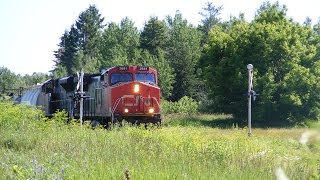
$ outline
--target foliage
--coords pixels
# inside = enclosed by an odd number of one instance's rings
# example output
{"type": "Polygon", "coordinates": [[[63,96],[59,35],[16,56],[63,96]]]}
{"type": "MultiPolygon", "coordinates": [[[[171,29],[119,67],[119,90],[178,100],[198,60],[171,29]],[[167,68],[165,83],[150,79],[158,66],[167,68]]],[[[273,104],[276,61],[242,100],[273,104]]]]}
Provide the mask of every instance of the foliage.
{"type": "Polygon", "coordinates": [[[276,124],[280,121],[288,123],[298,124],[307,119],[319,119],[319,88],[318,83],[319,76],[314,69],[317,65],[319,60],[316,54],[316,47],[319,42],[314,41],[315,37],[311,28],[297,24],[286,18],[286,9],[277,3],[274,4],[266,3],[263,4],[253,22],[249,24],[242,19],[233,18],[230,22],[229,27],[223,28],[219,26],[215,26],[210,33],[210,41],[205,50],[205,53],[201,61],[201,66],[204,67],[204,76],[210,89],[210,97],[213,101],[212,108],[215,108],[216,112],[232,113],[238,118],[243,120],[246,115],[246,97],[242,95],[246,93],[247,72],[245,68],[248,63],[254,64],[254,72],[255,79],[254,84],[254,88],[260,95],[257,101],[254,105],[254,118],[271,124],[276,124]]]}
{"type": "MultiPolygon", "coordinates": [[[[157,128],[125,125],[120,128],[115,127],[108,130],[97,128],[93,130],[83,126],[68,124],[50,123],[53,121],[36,121],[33,117],[23,118],[23,117],[35,109],[26,112],[24,108],[20,116],[25,120],[23,125],[21,122],[18,130],[9,124],[0,127],[0,175],[6,179],[121,179],[125,176],[135,179],[260,179],[271,179],[275,178],[274,172],[276,168],[281,167],[289,178],[306,179],[314,178],[319,176],[318,163],[320,159],[319,152],[319,141],[311,141],[304,144],[299,143],[299,138],[304,129],[253,129],[253,136],[248,138],[246,129],[236,128],[229,129],[209,128],[190,124],[188,127],[172,126],[157,128]]],[[[7,110],[6,114],[0,114],[0,120],[7,116],[13,118],[17,115],[9,112],[22,107],[0,103],[1,110],[7,110]]],[[[226,116],[205,115],[196,118],[203,121],[217,120],[226,116]]],[[[62,112],[54,118],[64,117],[62,112]]]]}
{"type": "Polygon", "coordinates": [[[165,52],[159,49],[158,49],[156,53],[156,58],[154,61],[154,66],[157,70],[158,72],[158,76],[159,86],[161,89],[161,94],[163,98],[168,99],[172,95],[173,87],[173,83],[175,82],[174,77],[174,71],[173,69],[168,62],[168,61],[165,57],[165,52]]]}
{"type": "Polygon", "coordinates": [[[141,57],[142,59],[136,64],[141,64],[150,66],[155,67],[158,71],[159,86],[160,86],[163,98],[168,99],[172,94],[174,80],[175,76],[174,71],[167,58],[166,53],[166,46],[168,42],[169,35],[168,32],[168,28],[164,21],[158,20],[158,17],[150,17],[147,23],[146,23],[140,36],[140,48],[141,46],[143,56],[141,57]]]}
{"type": "Polygon", "coordinates": [[[19,75],[21,74],[16,75],[15,73],[4,67],[0,67],[0,95],[7,95],[14,99],[15,98],[20,94],[24,87],[29,87],[37,84],[42,83],[48,79],[50,75],[43,73],[38,73],[34,72],[32,75],[27,74],[23,76],[19,75]]]}
{"type": "Polygon", "coordinates": [[[158,17],[150,17],[150,18],[146,24],[145,24],[140,36],[140,45],[142,49],[144,49],[148,50],[151,54],[156,54],[158,49],[162,49],[163,51],[166,47],[167,42],[168,44],[168,28],[165,23],[166,22],[158,20],[158,17]]]}
{"type": "Polygon", "coordinates": [[[110,23],[104,31],[102,35],[103,39],[103,43],[101,47],[101,51],[103,59],[104,59],[102,63],[102,68],[120,65],[132,65],[136,54],[137,49],[139,46],[139,33],[137,29],[134,25],[134,22],[127,17],[118,24],[114,23],[110,23]]]}
{"type": "Polygon", "coordinates": [[[194,113],[198,112],[198,108],[199,104],[191,98],[186,96],[183,96],[179,101],[175,102],[168,101],[164,100],[161,101],[161,109],[162,113],[166,114],[177,113],[186,113],[191,114],[189,113],[194,113]]]}
{"type": "Polygon", "coordinates": [[[61,41],[58,46],[60,46],[58,50],[54,52],[54,57],[55,55],[56,60],[54,60],[56,68],[53,71],[54,76],[66,75],[63,73],[65,72],[69,75],[74,73],[75,61],[75,56],[77,52],[79,49],[79,34],[75,26],[73,24],[70,29],[70,31],[65,31],[65,32],[60,39],[61,41]]]}
{"type": "Polygon", "coordinates": [[[173,80],[173,70],[170,66],[165,58],[165,55],[163,50],[159,48],[155,49],[152,54],[149,50],[139,49],[139,33],[133,22],[128,18],[124,18],[118,26],[116,23],[110,23],[107,28],[103,33],[103,44],[101,52],[105,58],[104,62],[103,67],[107,67],[119,65],[141,65],[153,67],[157,69],[158,73],[159,85],[162,91],[163,97],[167,98],[171,95],[173,80]]]}
{"type": "Polygon", "coordinates": [[[210,30],[212,27],[220,22],[220,18],[217,17],[220,15],[220,11],[224,8],[221,6],[216,7],[216,6],[211,3],[213,2],[207,2],[206,5],[206,7],[202,8],[203,12],[199,12],[199,13],[203,18],[201,21],[200,26],[199,24],[198,28],[203,34],[203,38],[202,43],[204,43],[208,41],[209,34],[210,30]]]}
{"type": "Polygon", "coordinates": [[[162,97],[166,99],[169,98],[172,93],[174,78],[174,74],[173,70],[165,58],[165,54],[163,50],[159,49],[158,48],[155,54],[155,55],[150,54],[149,51],[143,50],[145,51],[141,51],[137,50],[135,55],[135,59],[133,59],[133,64],[152,67],[156,69],[158,73],[158,84],[161,89],[161,91],[162,97]]]}
{"type": "Polygon", "coordinates": [[[60,110],[56,111],[53,115],[52,118],[48,119],[54,123],[58,123],[62,124],[60,123],[64,124],[68,122],[68,113],[64,110],[60,110]]]}
{"type": "Polygon", "coordinates": [[[170,17],[167,17],[167,23],[169,27],[169,31],[170,37],[167,49],[167,57],[170,63],[174,70],[175,74],[175,82],[173,85],[173,91],[172,95],[171,100],[175,101],[185,96],[195,97],[196,93],[197,82],[196,71],[195,67],[200,57],[201,51],[200,44],[201,38],[201,34],[192,25],[188,24],[187,20],[183,18],[181,14],[177,12],[174,18],[170,17]]]}
{"type": "Polygon", "coordinates": [[[53,71],[55,78],[66,74],[63,73],[66,71],[68,75],[75,74],[80,69],[84,69],[88,72],[95,72],[99,70],[101,62],[100,50],[99,49],[101,41],[101,30],[104,26],[102,24],[104,20],[98,10],[94,5],[90,5],[89,8],[82,12],[79,16],[74,25],[73,24],[68,32],[68,30],[62,35],[58,50],[54,52],[56,60],[54,60],[56,68],[53,71]]]}
{"type": "Polygon", "coordinates": [[[42,83],[49,79],[50,78],[48,74],[45,73],[35,72],[31,75],[26,74],[25,76],[22,77],[22,78],[25,84],[24,87],[27,87],[38,84],[38,83],[42,83]]]}
{"type": "Polygon", "coordinates": [[[103,31],[101,24],[104,20],[99,13],[95,6],[90,6],[87,10],[81,13],[75,25],[72,25],[70,31],[66,31],[62,37],[59,46],[59,50],[55,52],[56,60],[55,59],[56,67],[53,71],[55,78],[65,74],[74,74],[80,67],[87,72],[95,72],[100,69],[118,65],[148,65],[157,68],[159,73],[159,84],[163,91],[163,96],[166,98],[172,97],[174,101],[186,95],[194,97],[196,85],[195,66],[200,56],[200,33],[193,27],[187,24],[186,20],[183,20],[181,14],[177,14],[170,25],[153,17],[145,24],[144,30],[140,33],[129,18],[124,18],[119,25],[115,23],[110,23],[103,31]],[[169,42],[169,37],[173,37],[170,40],[171,46],[169,42]],[[180,78],[183,81],[175,81],[180,78]],[[182,32],[183,36],[178,35],[182,32]],[[173,70],[177,72],[173,74],[173,70]],[[171,93],[176,91],[176,94],[171,93]]]}
{"type": "Polygon", "coordinates": [[[99,12],[95,5],[90,5],[89,8],[80,14],[78,19],[75,24],[77,28],[78,32],[78,40],[80,44],[80,48],[78,53],[83,54],[76,58],[76,67],[78,71],[81,68],[91,73],[99,71],[101,60],[100,51],[99,47],[101,42],[101,30],[103,27],[103,23],[104,19],[99,12]]]}
{"type": "Polygon", "coordinates": [[[27,122],[31,120],[33,121],[36,119],[41,119],[43,116],[42,112],[38,109],[32,108],[26,105],[16,105],[12,103],[14,102],[9,101],[5,101],[1,100],[0,103],[0,129],[13,129],[18,130],[24,126],[27,126],[33,123],[27,122]]]}
{"type": "Polygon", "coordinates": [[[20,79],[19,77],[15,75],[16,74],[8,69],[9,68],[4,67],[0,67],[0,94],[5,92],[6,89],[12,89],[17,88],[17,86],[19,83],[20,79]]]}
{"type": "MultiPolygon", "coordinates": [[[[229,21],[222,22],[219,18],[222,7],[207,3],[200,13],[203,18],[197,28],[189,24],[178,11],[173,18],[169,16],[163,21],[155,17],[150,17],[140,32],[133,21],[126,17],[118,24],[113,22],[103,25],[104,19],[95,5],[91,5],[85,11],[81,12],[74,24],[61,36],[58,50],[54,52],[55,58],[55,67],[52,73],[55,78],[73,74],[81,68],[88,72],[97,72],[102,69],[117,65],[146,65],[157,69],[163,98],[172,101],[177,101],[186,95],[199,102],[198,110],[219,113],[232,113],[236,119],[245,119],[247,106],[246,90],[247,74],[245,67],[248,63],[254,64],[254,88],[260,95],[253,105],[253,118],[263,123],[272,124],[302,124],[308,120],[320,120],[320,98],[319,94],[320,70],[320,21],[312,27],[309,18],[302,26],[286,16],[287,8],[277,3],[264,2],[257,12],[253,22],[246,22],[242,13],[237,17],[231,17],[229,21]]],[[[6,68],[0,67],[0,91],[4,92],[4,88],[17,88],[30,85],[44,80],[48,75],[36,73],[24,76],[16,75],[6,68]]]]}
{"type": "Polygon", "coordinates": [[[209,88],[209,97],[213,103],[211,107],[215,112],[226,113],[233,113],[237,115],[244,113],[245,107],[245,99],[242,95],[245,91],[245,87],[242,82],[246,82],[245,75],[245,68],[243,71],[243,66],[241,61],[245,58],[238,58],[237,55],[238,44],[243,44],[246,42],[241,40],[247,36],[248,24],[243,21],[235,21],[228,31],[224,32],[223,28],[219,26],[215,26],[210,33],[210,41],[205,50],[205,53],[201,59],[200,66],[203,67],[204,77],[209,88]]]}

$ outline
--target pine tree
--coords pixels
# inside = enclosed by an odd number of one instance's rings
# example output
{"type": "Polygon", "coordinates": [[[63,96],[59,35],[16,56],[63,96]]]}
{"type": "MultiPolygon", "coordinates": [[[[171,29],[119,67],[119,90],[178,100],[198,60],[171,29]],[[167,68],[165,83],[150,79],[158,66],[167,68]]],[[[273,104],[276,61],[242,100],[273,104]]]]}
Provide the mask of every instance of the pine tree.
{"type": "Polygon", "coordinates": [[[207,2],[206,5],[206,7],[202,8],[203,12],[199,12],[199,13],[204,19],[201,20],[201,24],[198,27],[198,28],[203,34],[203,38],[202,43],[204,43],[208,41],[208,36],[209,32],[212,27],[220,22],[220,18],[217,17],[220,15],[220,11],[223,9],[222,6],[217,7],[212,4],[212,2],[207,2]]]}
{"type": "Polygon", "coordinates": [[[58,46],[60,46],[59,47],[58,51],[55,51],[54,54],[56,58],[56,60],[54,60],[56,68],[55,67],[54,74],[65,75],[63,72],[65,71],[69,75],[75,74],[74,69],[76,62],[75,63],[75,58],[76,54],[79,49],[79,35],[78,31],[73,24],[70,29],[70,31],[65,31],[65,32],[61,38],[60,37],[61,40],[58,46]]]}
{"type": "Polygon", "coordinates": [[[74,25],[62,35],[58,50],[54,52],[56,59],[54,60],[56,68],[53,71],[54,76],[62,76],[66,74],[71,75],[80,69],[84,69],[87,72],[95,72],[100,69],[101,59],[100,47],[101,45],[101,29],[103,28],[103,24],[104,18],[102,18],[98,9],[94,5],[90,5],[89,8],[80,14],[74,25]]]}
{"type": "Polygon", "coordinates": [[[90,5],[89,8],[80,14],[78,20],[76,21],[76,25],[79,35],[80,48],[82,51],[77,53],[78,67],[76,68],[83,68],[90,72],[91,71],[95,71],[99,70],[101,62],[101,55],[99,49],[101,45],[101,30],[104,26],[103,23],[104,19],[99,12],[95,5],[90,5]],[[78,58],[81,57],[81,59],[78,58]]]}
{"type": "Polygon", "coordinates": [[[141,31],[140,42],[140,48],[148,50],[151,54],[156,54],[158,48],[164,50],[168,41],[169,36],[168,31],[168,29],[164,21],[162,21],[158,20],[158,17],[151,17],[148,21],[144,26],[142,33],[141,31]]]}
{"type": "Polygon", "coordinates": [[[167,21],[170,32],[170,37],[166,53],[171,66],[173,67],[175,75],[175,82],[173,86],[173,94],[171,98],[173,100],[178,100],[184,96],[189,96],[194,98],[196,95],[197,80],[196,71],[196,66],[201,54],[200,42],[201,40],[201,35],[197,29],[191,25],[188,24],[187,20],[183,19],[182,15],[178,11],[174,18],[167,17],[167,21]]]}

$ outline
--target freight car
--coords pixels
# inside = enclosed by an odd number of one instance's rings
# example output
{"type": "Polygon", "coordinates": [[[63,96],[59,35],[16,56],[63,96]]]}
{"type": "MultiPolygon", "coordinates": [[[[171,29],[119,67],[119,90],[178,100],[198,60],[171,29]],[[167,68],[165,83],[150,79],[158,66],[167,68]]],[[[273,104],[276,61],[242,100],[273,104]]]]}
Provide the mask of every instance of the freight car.
{"type": "Polygon", "coordinates": [[[118,66],[102,70],[99,74],[86,74],[82,77],[78,75],[55,79],[50,79],[39,85],[33,87],[25,91],[21,98],[21,103],[37,106],[42,108],[46,116],[50,117],[58,110],[65,110],[68,114],[70,119],[83,117],[84,120],[97,121],[104,125],[110,122],[122,121],[123,119],[130,122],[155,123],[161,123],[160,92],[158,85],[157,71],[151,67],[139,66],[118,66]],[[82,85],[83,91],[81,90],[82,85]]]}

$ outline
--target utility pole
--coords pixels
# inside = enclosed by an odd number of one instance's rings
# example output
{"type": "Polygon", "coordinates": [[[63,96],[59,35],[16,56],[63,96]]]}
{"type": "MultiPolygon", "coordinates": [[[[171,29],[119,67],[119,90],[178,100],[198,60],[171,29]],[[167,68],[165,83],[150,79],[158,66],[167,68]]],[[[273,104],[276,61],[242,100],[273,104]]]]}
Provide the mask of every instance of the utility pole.
{"type": "MultiPolygon", "coordinates": [[[[252,64],[248,64],[247,66],[248,74],[248,136],[251,136],[252,132],[251,131],[251,98],[253,94],[252,92],[254,92],[253,89],[253,83],[252,85],[253,79],[253,66],[252,64]]],[[[254,95],[255,97],[255,94],[254,95]]]]}

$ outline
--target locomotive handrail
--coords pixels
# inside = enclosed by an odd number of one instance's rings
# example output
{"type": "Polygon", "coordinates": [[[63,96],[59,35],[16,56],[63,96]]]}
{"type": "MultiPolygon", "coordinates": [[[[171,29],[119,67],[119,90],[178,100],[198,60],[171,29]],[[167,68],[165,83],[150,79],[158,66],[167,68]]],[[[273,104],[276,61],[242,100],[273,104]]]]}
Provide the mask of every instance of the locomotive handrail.
{"type": "Polygon", "coordinates": [[[160,114],[161,112],[161,107],[158,101],[155,97],[152,97],[152,100],[153,98],[156,102],[159,108],[160,114]]]}
{"type": "Polygon", "coordinates": [[[112,124],[114,123],[114,112],[118,105],[120,101],[123,97],[124,96],[121,97],[117,99],[115,104],[116,104],[112,110],[111,112],[111,116],[112,124]]]}
{"type": "MultiPolygon", "coordinates": [[[[157,105],[158,105],[160,112],[161,114],[161,108],[160,104],[156,98],[154,97],[152,97],[150,98],[155,100],[157,105]]],[[[143,98],[145,97],[141,97],[141,101],[143,101],[143,99],[146,99],[151,97],[143,98]]]]}
{"type": "MultiPolygon", "coordinates": [[[[123,95],[122,97],[118,98],[115,103],[115,105],[111,111],[111,119],[113,125],[114,122],[114,112],[116,109],[119,103],[124,97],[123,95]]],[[[158,101],[155,97],[152,97],[150,98],[155,100],[157,105],[158,105],[160,113],[161,113],[161,107],[158,101]]],[[[141,97],[140,101],[144,101],[142,100],[145,98],[141,97]]]]}

